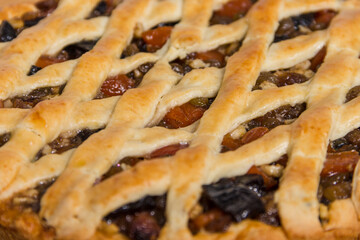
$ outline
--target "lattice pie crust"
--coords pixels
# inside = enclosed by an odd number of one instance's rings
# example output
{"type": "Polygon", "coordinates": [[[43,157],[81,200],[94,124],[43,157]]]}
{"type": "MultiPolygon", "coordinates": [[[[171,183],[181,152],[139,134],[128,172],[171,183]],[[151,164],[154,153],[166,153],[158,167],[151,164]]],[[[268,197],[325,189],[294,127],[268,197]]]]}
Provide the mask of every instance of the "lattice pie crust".
{"type": "MultiPolygon", "coordinates": [[[[4,101],[42,87],[66,85],[60,95],[41,102],[31,109],[0,107],[0,134],[11,133],[10,140],[0,148],[0,197],[4,202],[24,190],[33,188],[41,181],[58,177],[42,198],[38,221],[55,231],[53,236],[30,230],[33,214],[24,225],[16,224],[10,228],[33,238],[82,239],[126,239],[101,220],[107,215],[122,206],[139,200],[147,195],[156,196],[167,193],[166,222],[160,233],[159,239],[354,239],[359,236],[360,192],[360,174],[357,167],[353,174],[351,198],[335,200],[329,205],[327,221],[320,221],[320,205],[317,195],[319,183],[329,141],[342,137],[360,125],[360,97],[344,103],[349,89],[360,84],[360,2],[356,0],[258,0],[245,16],[227,25],[208,25],[212,13],[228,1],[224,0],[123,0],[112,12],[111,16],[88,18],[89,14],[98,4],[99,0],[60,0],[56,10],[36,25],[22,31],[20,35],[11,41],[0,43],[0,99],[4,101]],[[202,185],[216,183],[219,179],[243,175],[254,165],[258,166],[275,162],[286,153],[289,159],[275,194],[281,224],[278,228],[255,220],[247,219],[231,225],[225,232],[211,233],[205,230],[193,235],[188,228],[190,214],[198,202],[202,192],[202,185]],[[293,123],[276,127],[262,137],[233,151],[221,153],[221,144],[224,136],[248,121],[287,104],[294,105],[306,102],[306,110],[293,123]],[[310,80],[304,83],[252,91],[260,72],[287,69],[314,57],[325,45],[326,51],[324,62],[310,80]],[[326,30],[317,31],[273,44],[274,34],[281,19],[323,9],[332,9],[338,13],[326,30]],[[242,41],[240,49],[228,59],[225,68],[206,67],[195,69],[183,76],[172,70],[169,62],[195,52],[206,52],[225,44],[242,41]],[[198,97],[212,98],[216,96],[215,100],[200,120],[185,128],[169,129],[157,125],[169,110],[198,97]],[[177,22],[167,43],[155,53],[143,52],[124,58],[119,58],[133,37],[163,22],[177,22]],[[128,73],[147,62],[155,63],[137,88],[126,91],[124,95],[100,99],[94,99],[101,85],[108,76],[128,73]],[[43,69],[34,75],[28,76],[29,69],[41,55],[54,55],[66,46],[84,40],[99,39],[93,49],[76,59],[54,64],[43,69]],[[188,147],[180,150],[173,156],[143,161],[99,183],[95,182],[116,162],[128,156],[142,156],[163,147],[179,143],[189,143],[188,147]],[[35,161],[37,153],[62,133],[86,128],[102,130],[92,135],[79,146],[60,154],[48,154],[35,161]]],[[[0,5],[0,20],[5,21],[37,9],[32,1],[17,1],[0,5]]]]}

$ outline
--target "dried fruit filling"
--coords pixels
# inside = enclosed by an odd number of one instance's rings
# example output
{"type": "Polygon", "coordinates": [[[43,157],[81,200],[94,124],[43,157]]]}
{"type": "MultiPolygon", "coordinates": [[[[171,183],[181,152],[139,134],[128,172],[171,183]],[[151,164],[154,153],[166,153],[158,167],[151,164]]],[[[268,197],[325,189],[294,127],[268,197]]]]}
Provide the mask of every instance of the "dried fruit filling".
{"type": "Polygon", "coordinates": [[[289,69],[283,69],[275,71],[261,72],[257,80],[253,90],[266,89],[270,88],[281,87],[294,84],[298,84],[303,83],[310,80],[317,71],[320,66],[323,62],[326,54],[326,48],[324,47],[311,59],[302,62],[289,69]]]}
{"type": "Polygon", "coordinates": [[[210,106],[213,101],[213,99],[198,97],[200,98],[195,98],[184,104],[173,108],[168,112],[160,122],[159,125],[170,129],[182,128],[190,125],[198,120],[202,117],[204,113],[210,106]]]}
{"type": "Polygon", "coordinates": [[[288,18],[281,20],[278,29],[276,30],[274,42],[278,42],[284,40],[290,39],[302,35],[307,34],[313,31],[326,29],[330,24],[331,20],[335,17],[337,13],[331,10],[327,9],[316,12],[303,14],[298,16],[288,18]]]}
{"type": "Polygon", "coordinates": [[[321,202],[325,204],[328,204],[338,199],[343,199],[351,197],[352,185],[352,178],[353,172],[359,160],[360,140],[360,129],[355,129],[343,137],[332,141],[329,143],[327,155],[321,174],[321,178],[318,193],[318,197],[321,202]]]}
{"type": "Polygon", "coordinates": [[[113,76],[108,77],[103,83],[100,88],[100,89],[95,98],[100,99],[109,97],[122,95],[129,89],[137,87],[141,82],[144,76],[154,65],[153,63],[146,63],[141,65],[136,69],[127,74],[120,74],[113,76]]]}
{"type": "Polygon", "coordinates": [[[231,0],[221,6],[221,8],[215,11],[214,12],[212,16],[210,21],[210,25],[221,24],[229,24],[243,17],[249,10],[256,1],[248,0],[231,0]]]}
{"type": "Polygon", "coordinates": [[[88,18],[92,18],[102,16],[110,16],[112,12],[116,7],[120,0],[103,0],[98,3],[98,4],[93,10],[90,14],[88,18]]]}
{"type": "Polygon", "coordinates": [[[6,21],[2,21],[0,28],[0,42],[7,42],[12,40],[17,37],[20,32],[26,28],[31,27],[37,24],[40,20],[44,18],[50,14],[56,9],[58,4],[58,0],[47,0],[36,3],[37,11],[32,12],[28,12],[24,14],[19,18],[14,18],[10,20],[6,21]]]}
{"type": "Polygon", "coordinates": [[[164,46],[167,41],[170,37],[173,26],[177,23],[161,23],[153,28],[142,33],[140,37],[136,37],[132,39],[132,41],[126,48],[123,52],[121,57],[124,58],[134,55],[140,52],[151,52],[149,53],[155,52],[164,46]]]}

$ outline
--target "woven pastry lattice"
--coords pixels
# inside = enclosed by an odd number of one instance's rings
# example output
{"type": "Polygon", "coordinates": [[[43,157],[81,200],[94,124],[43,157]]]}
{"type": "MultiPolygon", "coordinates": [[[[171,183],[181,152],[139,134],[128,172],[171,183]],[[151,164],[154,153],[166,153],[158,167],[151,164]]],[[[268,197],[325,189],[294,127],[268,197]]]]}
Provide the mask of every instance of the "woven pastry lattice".
{"type": "MultiPolygon", "coordinates": [[[[360,125],[360,97],[344,104],[345,97],[350,88],[359,84],[360,18],[360,2],[355,0],[260,0],[250,10],[246,16],[228,25],[208,25],[213,11],[227,0],[126,0],[119,4],[109,17],[86,18],[97,4],[97,0],[61,0],[56,10],[37,25],[25,30],[13,41],[0,44],[0,99],[5,100],[31,91],[40,87],[66,85],[60,96],[41,102],[31,109],[0,108],[0,133],[11,133],[11,138],[0,150],[0,198],[5,199],[22,190],[33,187],[41,180],[58,177],[42,198],[40,216],[55,228],[58,238],[85,239],[93,237],[104,216],[125,204],[136,201],[147,195],[161,195],[167,192],[166,223],[161,231],[160,239],[238,239],[265,236],[272,239],[357,236],[359,230],[360,194],[358,169],[354,171],[352,198],[332,202],[329,211],[329,221],[323,224],[319,220],[319,204],[317,196],[320,175],[329,141],[343,136],[360,125]],[[282,227],[272,227],[256,221],[246,220],[230,226],[226,233],[213,233],[201,232],[193,237],[188,228],[189,213],[199,200],[203,184],[213,183],[222,178],[245,174],[251,166],[271,163],[288,153],[289,159],[276,194],[282,227]],[[286,104],[293,105],[306,102],[307,108],[295,122],[275,128],[262,137],[233,151],[220,154],[222,138],[241,124],[286,104]],[[282,87],[251,91],[260,72],[288,68],[313,57],[326,45],[327,52],[324,62],[309,82],[282,87]],[[280,19],[322,9],[333,9],[339,12],[327,29],[272,44],[280,19]],[[183,77],[172,70],[169,62],[190,53],[211,50],[221,45],[242,40],[242,47],[229,58],[224,69],[211,67],[195,69],[183,77]],[[160,23],[180,21],[174,28],[167,43],[157,53],[141,53],[122,59],[121,54],[133,37],[134,31],[147,30],[160,23]],[[216,97],[200,121],[186,128],[171,129],[155,126],[170,109],[197,97],[216,97]],[[93,100],[106,77],[129,72],[148,61],[156,63],[137,88],[129,90],[122,96],[93,100]],[[65,46],[82,40],[100,38],[95,47],[78,59],[51,65],[31,76],[27,76],[29,69],[42,54],[55,54],[65,46]],[[144,161],[99,183],[93,184],[118,160],[128,156],[144,155],[162,147],[181,142],[189,142],[189,147],[178,151],[175,156],[144,161]],[[104,129],[92,135],[77,148],[61,154],[50,154],[33,161],[39,151],[63,132],[85,128],[104,129]]],[[[10,7],[0,15],[3,21],[15,16],[10,7]]]]}

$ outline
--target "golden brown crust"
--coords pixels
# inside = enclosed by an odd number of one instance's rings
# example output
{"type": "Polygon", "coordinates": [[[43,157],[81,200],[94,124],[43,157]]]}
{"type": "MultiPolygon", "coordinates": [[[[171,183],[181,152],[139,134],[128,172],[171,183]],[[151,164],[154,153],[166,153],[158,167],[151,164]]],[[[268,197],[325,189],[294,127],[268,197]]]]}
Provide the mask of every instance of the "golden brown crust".
{"type": "MultiPolygon", "coordinates": [[[[0,229],[0,238],[53,239],[56,231],[56,239],[125,239],[113,225],[104,225],[102,218],[122,205],[138,200],[147,195],[160,195],[167,192],[166,226],[161,231],[160,239],[270,239],[351,239],[359,236],[360,228],[358,218],[360,211],[359,166],[354,173],[352,198],[333,202],[329,207],[329,218],[320,222],[319,217],[319,203],[317,196],[320,175],[326,156],[326,149],[329,142],[360,126],[357,111],[360,107],[359,97],[343,105],[345,95],[350,88],[359,84],[360,64],[358,58],[360,47],[360,25],[360,3],[355,0],[259,0],[245,17],[230,24],[209,26],[212,12],[228,1],[126,0],[119,4],[109,17],[86,19],[98,0],[62,0],[55,11],[37,25],[24,31],[14,40],[0,46],[0,100],[22,95],[40,87],[67,84],[61,96],[38,103],[33,109],[25,110],[0,108],[0,133],[12,133],[10,141],[0,148],[0,199],[6,200],[18,192],[33,187],[41,180],[58,177],[41,200],[41,214],[28,213],[22,209],[9,210],[9,205],[0,205],[0,224],[10,230],[0,229]],[[272,227],[258,221],[247,220],[231,225],[227,232],[214,234],[203,231],[193,237],[188,228],[189,213],[201,196],[201,185],[212,183],[222,178],[245,174],[252,165],[271,164],[285,154],[289,154],[289,161],[276,194],[282,227],[272,227]],[[230,152],[220,153],[222,140],[225,135],[248,121],[286,104],[294,105],[307,102],[307,110],[292,124],[277,127],[261,138],[230,152]],[[315,56],[325,45],[327,50],[325,61],[312,79],[306,83],[257,91],[251,91],[261,71],[270,71],[291,67],[315,56]],[[324,9],[333,9],[339,12],[328,29],[272,44],[279,21],[286,17],[324,9]],[[194,70],[183,77],[173,71],[169,62],[177,58],[184,58],[188,53],[207,51],[235,41],[242,41],[241,49],[229,58],[224,69],[209,67],[194,70]],[[215,101],[200,120],[188,128],[172,130],[155,126],[170,109],[197,97],[216,97],[215,101]],[[180,21],[173,29],[170,40],[156,53],[139,53],[131,57],[120,59],[121,54],[133,37],[160,23],[180,21]],[[129,90],[122,96],[99,100],[93,100],[106,77],[128,72],[147,62],[155,63],[137,88],[129,90]],[[54,55],[66,45],[85,39],[92,40],[100,38],[95,47],[80,58],[46,67],[33,76],[26,75],[30,68],[42,54],[54,55]],[[162,147],[180,142],[189,142],[189,148],[181,150],[173,157],[145,161],[102,182],[93,185],[118,160],[128,156],[144,155],[162,147]],[[106,128],[92,136],[76,149],[60,154],[49,154],[33,162],[34,156],[47,144],[66,131],[87,128],[93,129],[106,128]],[[20,232],[16,237],[13,229],[20,232]]],[[[5,4],[0,0],[0,20],[6,20],[34,10],[34,1],[23,0],[5,4]]]]}

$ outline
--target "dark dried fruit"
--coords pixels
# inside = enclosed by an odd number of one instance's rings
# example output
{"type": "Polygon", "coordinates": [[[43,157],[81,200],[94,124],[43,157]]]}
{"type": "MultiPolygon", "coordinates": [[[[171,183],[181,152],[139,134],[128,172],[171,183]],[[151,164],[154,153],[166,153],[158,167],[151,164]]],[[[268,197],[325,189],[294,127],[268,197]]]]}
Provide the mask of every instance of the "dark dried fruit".
{"type": "Polygon", "coordinates": [[[264,82],[267,82],[274,83],[276,86],[278,82],[279,81],[277,76],[270,72],[261,72],[257,80],[253,90],[255,90],[260,89],[260,85],[264,82]]]}
{"type": "Polygon", "coordinates": [[[351,184],[352,178],[352,174],[350,173],[338,173],[336,174],[331,176],[323,177],[321,179],[319,189],[319,197],[323,203],[327,204],[335,200],[349,198],[351,195],[352,188],[351,184]]]}
{"type": "Polygon", "coordinates": [[[156,240],[160,232],[160,227],[153,216],[151,216],[149,212],[140,212],[142,213],[135,214],[134,218],[130,225],[129,230],[129,236],[131,239],[140,240],[156,240]]]}
{"type": "Polygon", "coordinates": [[[0,147],[4,145],[5,143],[9,141],[11,135],[10,133],[7,133],[0,135],[0,147]]]}
{"type": "Polygon", "coordinates": [[[225,232],[228,228],[230,225],[232,221],[232,219],[231,215],[227,214],[216,208],[214,208],[197,216],[193,219],[190,219],[189,223],[188,225],[192,233],[195,234],[199,232],[203,227],[206,231],[211,232],[225,232]]]}
{"type": "Polygon", "coordinates": [[[11,25],[10,23],[6,21],[2,21],[2,22],[0,26],[0,42],[7,42],[12,40],[17,37],[16,31],[11,25]]]}
{"type": "Polygon", "coordinates": [[[247,144],[261,137],[270,131],[269,130],[269,129],[265,127],[257,127],[255,128],[254,128],[245,133],[243,137],[242,135],[241,142],[243,144],[247,144]]]}
{"type": "Polygon", "coordinates": [[[264,185],[267,190],[275,188],[278,184],[278,181],[272,177],[269,176],[262,171],[260,167],[254,166],[253,166],[248,170],[247,175],[256,175],[262,177],[264,184],[264,185]]]}
{"type": "Polygon", "coordinates": [[[38,67],[34,65],[32,65],[30,69],[30,70],[27,75],[29,76],[33,75],[42,69],[43,68],[38,67]]]}
{"type": "Polygon", "coordinates": [[[311,64],[310,69],[314,72],[316,72],[320,66],[323,62],[326,55],[326,47],[324,47],[310,60],[311,64]]]}
{"type": "Polygon", "coordinates": [[[257,193],[252,190],[247,186],[241,183],[242,182],[237,183],[230,181],[226,180],[222,180],[214,184],[208,185],[203,185],[204,195],[217,206],[222,210],[227,213],[231,214],[237,222],[239,222],[246,218],[253,218],[257,216],[265,210],[264,205],[257,193]]]}
{"type": "Polygon", "coordinates": [[[90,18],[101,16],[104,16],[106,13],[107,9],[107,5],[105,1],[100,1],[96,7],[94,9],[90,15],[90,18]]]}
{"type": "Polygon", "coordinates": [[[87,129],[83,129],[78,132],[77,135],[70,137],[65,137],[61,136],[61,135],[50,143],[49,144],[52,150],[52,153],[57,153],[59,154],[73,148],[77,147],[91,135],[99,131],[99,129],[93,130],[87,129]]]}
{"type": "Polygon", "coordinates": [[[295,84],[299,84],[307,81],[308,79],[308,78],[301,74],[296,73],[292,72],[283,72],[278,78],[278,83],[276,84],[278,87],[290,85],[295,84]]]}
{"type": "Polygon", "coordinates": [[[358,152],[354,151],[345,151],[347,152],[332,153],[328,153],[328,154],[321,173],[321,176],[330,176],[339,173],[349,172],[353,172],[357,163],[359,160],[359,156],[358,152]]]}
{"type": "Polygon", "coordinates": [[[269,129],[275,128],[276,127],[285,123],[285,120],[289,120],[294,119],[299,117],[302,112],[306,110],[306,104],[297,104],[294,106],[288,105],[282,106],[265,114],[264,116],[259,117],[252,120],[247,124],[249,130],[256,127],[265,127],[269,129]]]}
{"type": "Polygon", "coordinates": [[[212,50],[212,51],[203,52],[195,53],[195,57],[196,59],[200,59],[206,63],[210,64],[211,67],[216,67],[221,68],[225,66],[226,64],[225,59],[225,55],[216,50],[212,50]]]}
{"type": "Polygon", "coordinates": [[[68,53],[68,59],[76,59],[80,57],[85,53],[89,51],[94,47],[97,42],[97,40],[90,40],[88,41],[84,41],[77,43],[69,45],[63,49],[68,53]]]}
{"type": "Polygon", "coordinates": [[[262,199],[265,204],[265,212],[259,215],[260,216],[256,219],[258,220],[265,223],[266,224],[277,227],[278,226],[280,226],[280,218],[278,213],[278,209],[274,199],[274,192],[267,192],[266,194],[262,199]]]}
{"type": "Polygon", "coordinates": [[[116,210],[108,215],[104,218],[108,223],[112,223],[116,224],[121,232],[125,234],[132,239],[137,239],[141,240],[143,239],[148,240],[156,239],[161,227],[165,224],[165,217],[166,195],[160,196],[148,196],[141,199],[139,201],[128,204],[116,210]]]}
{"type": "Polygon", "coordinates": [[[252,2],[251,0],[231,0],[223,5],[221,9],[215,11],[210,21],[211,26],[212,25],[217,24],[228,24],[244,16],[251,7],[253,3],[252,2]]]}
{"type": "Polygon", "coordinates": [[[359,96],[360,92],[360,86],[356,86],[352,88],[351,88],[347,94],[346,97],[346,102],[350,101],[355,98],[359,96]]]}

